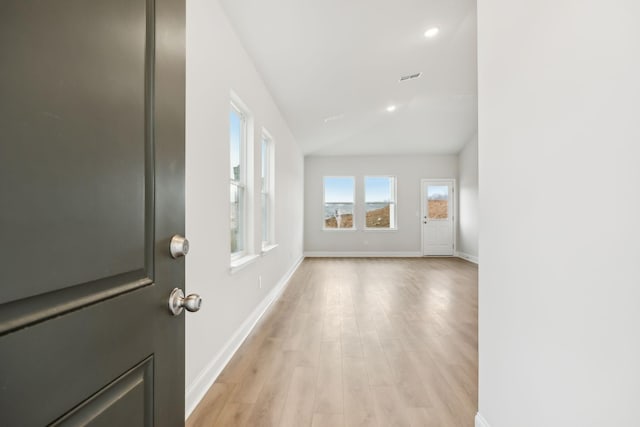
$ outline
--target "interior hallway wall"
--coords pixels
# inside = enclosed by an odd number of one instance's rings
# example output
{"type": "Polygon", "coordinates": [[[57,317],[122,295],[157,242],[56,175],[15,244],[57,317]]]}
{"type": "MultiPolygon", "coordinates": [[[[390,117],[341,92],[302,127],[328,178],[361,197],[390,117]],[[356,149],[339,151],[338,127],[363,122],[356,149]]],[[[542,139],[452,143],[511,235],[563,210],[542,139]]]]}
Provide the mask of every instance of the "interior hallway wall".
{"type": "MultiPolygon", "coordinates": [[[[187,411],[193,407],[246,330],[251,326],[251,319],[257,315],[282,279],[301,258],[303,238],[303,157],[288,127],[249,57],[245,52],[218,2],[210,0],[188,0],[187,8],[186,191],[186,232],[191,244],[191,251],[186,259],[186,290],[200,294],[204,301],[199,313],[188,313],[186,319],[186,367],[187,411]],[[254,119],[254,188],[259,190],[260,154],[260,134],[263,126],[272,134],[275,144],[275,237],[279,246],[242,270],[230,274],[229,139],[230,90],[235,92],[250,109],[254,119]]],[[[253,215],[255,219],[254,246],[260,247],[261,225],[259,191],[255,191],[253,215]]]]}

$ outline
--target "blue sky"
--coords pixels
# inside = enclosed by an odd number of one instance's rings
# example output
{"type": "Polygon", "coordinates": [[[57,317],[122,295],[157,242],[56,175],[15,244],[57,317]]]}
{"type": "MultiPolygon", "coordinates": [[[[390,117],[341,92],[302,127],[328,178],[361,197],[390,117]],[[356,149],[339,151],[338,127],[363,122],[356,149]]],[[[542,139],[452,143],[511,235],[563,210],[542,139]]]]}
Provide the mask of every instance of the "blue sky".
{"type": "Polygon", "coordinates": [[[234,180],[234,175],[233,170],[234,166],[238,166],[240,162],[241,132],[242,132],[242,122],[241,117],[235,110],[231,109],[230,116],[230,158],[231,162],[230,171],[230,178],[234,180]]]}
{"type": "MultiPolygon", "coordinates": [[[[325,177],[325,201],[329,203],[354,203],[354,178],[350,177],[325,177]]],[[[392,192],[394,191],[392,181],[389,177],[365,177],[365,203],[390,201],[394,198],[392,192]]]]}
{"type": "Polygon", "coordinates": [[[354,179],[350,177],[325,177],[324,180],[325,202],[330,203],[353,203],[354,191],[354,179]]]}
{"type": "Polygon", "coordinates": [[[441,196],[448,196],[448,186],[435,186],[429,185],[427,189],[427,193],[428,199],[432,199],[436,195],[435,199],[443,199],[446,198],[441,196]]]}
{"type": "Polygon", "coordinates": [[[365,203],[391,201],[393,198],[392,193],[394,189],[393,186],[393,181],[388,177],[365,177],[365,203]]]}

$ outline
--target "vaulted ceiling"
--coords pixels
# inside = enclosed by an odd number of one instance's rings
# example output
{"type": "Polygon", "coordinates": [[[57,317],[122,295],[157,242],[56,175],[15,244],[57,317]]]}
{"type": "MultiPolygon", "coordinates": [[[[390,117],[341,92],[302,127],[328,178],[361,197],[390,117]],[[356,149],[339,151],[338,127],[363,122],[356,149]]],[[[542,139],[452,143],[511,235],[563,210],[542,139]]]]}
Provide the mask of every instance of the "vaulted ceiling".
{"type": "Polygon", "coordinates": [[[419,153],[446,154],[458,152],[477,130],[476,0],[220,0],[231,22],[287,121],[305,155],[370,155],[419,153]],[[422,73],[420,78],[399,82],[400,76],[422,73]],[[423,34],[430,28],[439,28],[438,34],[430,39],[423,34]],[[389,106],[396,106],[395,111],[386,111],[389,106]]]}

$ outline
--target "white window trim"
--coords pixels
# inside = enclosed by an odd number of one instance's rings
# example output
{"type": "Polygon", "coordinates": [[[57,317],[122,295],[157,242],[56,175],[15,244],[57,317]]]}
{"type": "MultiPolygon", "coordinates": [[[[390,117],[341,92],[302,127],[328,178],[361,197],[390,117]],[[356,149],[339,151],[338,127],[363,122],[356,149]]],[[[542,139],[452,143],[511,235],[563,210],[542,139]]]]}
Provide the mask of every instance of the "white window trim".
{"type": "MultiPolygon", "coordinates": [[[[397,232],[399,227],[398,226],[398,213],[397,190],[397,176],[393,175],[366,175],[363,179],[364,207],[364,215],[365,215],[363,228],[365,232],[397,232]],[[366,182],[367,178],[393,178],[393,191],[394,199],[392,203],[394,206],[394,227],[384,228],[371,227],[367,227],[366,222],[366,208],[367,204],[366,197],[366,182]]],[[[386,203],[383,201],[378,202],[369,202],[370,203],[386,203]]]]}
{"type": "Polygon", "coordinates": [[[231,261],[230,269],[230,273],[233,274],[243,269],[253,263],[260,258],[260,255],[255,254],[251,255],[245,255],[239,258],[237,258],[231,261]]]}
{"type": "Polygon", "coordinates": [[[243,250],[230,254],[230,262],[232,272],[239,270],[247,263],[258,257],[253,251],[253,218],[252,211],[253,207],[252,198],[252,189],[251,182],[253,175],[252,171],[253,159],[252,153],[253,139],[253,117],[249,109],[232,90],[231,95],[230,107],[236,110],[240,114],[243,119],[243,123],[240,158],[241,164],[239,181],[230,180],[230,185],[234,184],[243,188],[244,199],[243,208],[244,229],[242,234],[243,240],[243,250]]]}
{"type": "MultiPolygon", "coordinates": [[[[262,240],[262,233],[260,237],[262,253],[268,252],[277,246],[275,235],[275,141],[272,135],[264,128],[262,128],[260,145],[261,147],[261,169],[262,167],[262,149],[263,141],[267,140],[267,173],[265,178],[266,182],[266,192],[261,184],[260,194],[267,194],[267,226],[268,230],[267,235],[268,240],[262,240]]],[[[261,210],[261,221],[262,219],[262,208],[261,210]]],[[[259,201],[262,203],[262,196],[259,201]]]]}
{"type": "Polygon", "coordinates": [[[322,211],[321,217],[322,219],[322,230],[332,232],[350,232],[357,231],[356,212],[357,205],[356,200],[356,177],[352,175],[330,175],[322,177],[323,194],[322,207],[321,205],[322,211]],[[324,210],[326,202],[325,178],[349,178],[353,180],[353,203],[352,201],[353,206],[352,221],[353,226],[350,228],[327,228],[325,225],[324,210]]]}
{"type": "Polygon", "coordinates": [[[263,246],[261,253],[262,257],[263,256],[268,253],[275,249],[280,245],[276,244],[270,244],[272,245],[263,246]]]}

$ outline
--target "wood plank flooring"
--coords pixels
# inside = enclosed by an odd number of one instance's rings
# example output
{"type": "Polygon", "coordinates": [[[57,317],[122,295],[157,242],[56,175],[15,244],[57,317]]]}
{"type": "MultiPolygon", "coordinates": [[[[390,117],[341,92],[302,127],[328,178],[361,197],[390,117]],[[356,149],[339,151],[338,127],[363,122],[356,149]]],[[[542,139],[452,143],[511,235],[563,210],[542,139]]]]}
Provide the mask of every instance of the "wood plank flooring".
{"type": "Polygon", "coordinates": [[[188,420],[187,427],[214,426],[283,426],[300,427],[417,426],[472,427],[477,410],[478,368],[477,345],[477,266],[457,258],[363,259],[330,259],[314,258],[303,262],[279,300],[275,302],[229,363],[188,420]]]}

